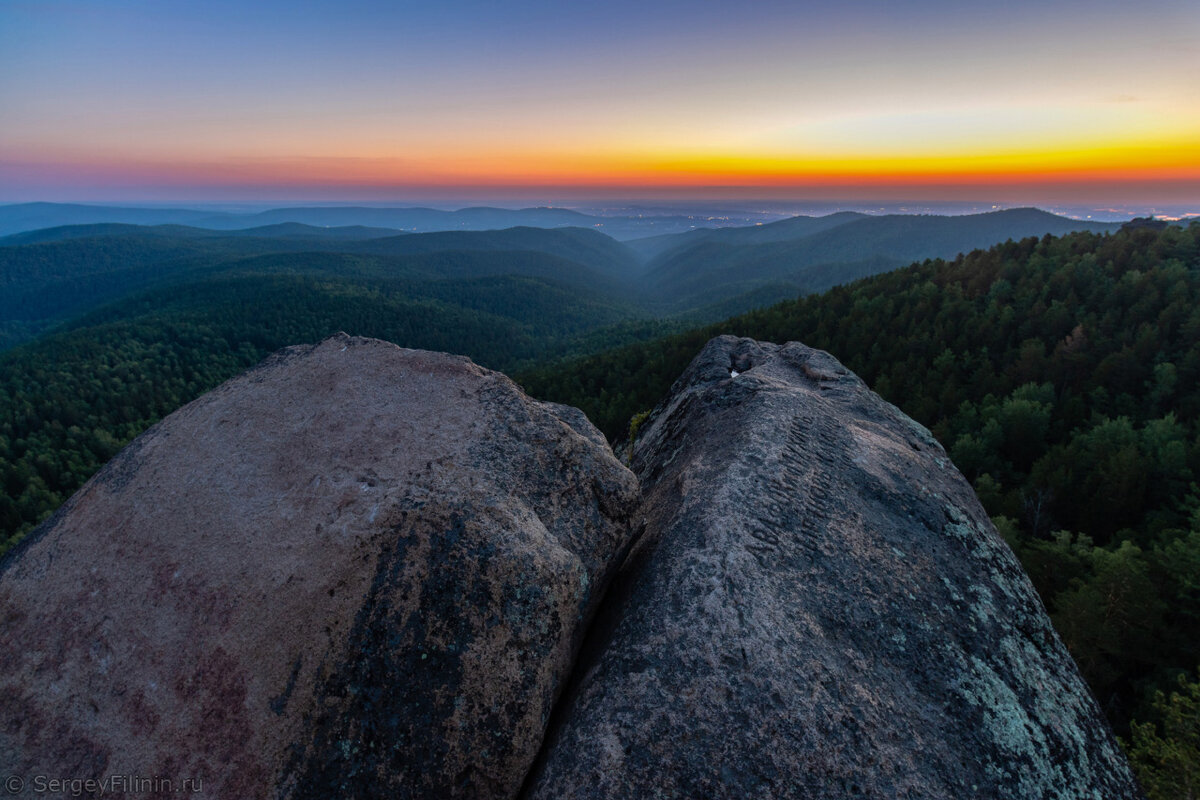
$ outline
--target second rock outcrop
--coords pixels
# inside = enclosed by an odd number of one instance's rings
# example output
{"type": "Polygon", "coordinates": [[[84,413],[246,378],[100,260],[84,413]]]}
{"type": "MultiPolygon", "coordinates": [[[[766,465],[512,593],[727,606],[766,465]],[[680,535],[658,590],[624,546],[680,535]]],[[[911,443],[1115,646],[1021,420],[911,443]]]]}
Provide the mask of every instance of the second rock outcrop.
{"type": "Polygon", "coordinates": [[[644,426],[632,458],[645,494],[646,531],[607,601],[527,796],[541,800],[602,797],[749,798],[1129,798],[1139,796],[1124,757],[1019,564],[993,527],[969,486],[928,432],[881,399],[829,355],[794,342],[781,346],[723,336],[709,343],[644,426]]]}

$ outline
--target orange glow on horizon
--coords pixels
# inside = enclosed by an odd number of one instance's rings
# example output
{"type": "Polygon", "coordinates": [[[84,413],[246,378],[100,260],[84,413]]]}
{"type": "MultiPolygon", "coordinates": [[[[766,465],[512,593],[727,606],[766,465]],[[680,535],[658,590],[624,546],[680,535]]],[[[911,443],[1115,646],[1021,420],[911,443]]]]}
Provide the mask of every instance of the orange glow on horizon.
{"type": "Polygon", "coordinates": [[[1130,188],[1144,196],[1200,199],[1200,91],[1195,80],[1200,8],[1194,0],[981,4],[926,0],[905,4],[749,4],[739,8],[681,2],[554,5],[521,1],[499,4],[282,3],[102,3],[0,3],[0,109],[0,198],[14,201],[107,195],[188,197],[190,187],[251,200],[271,187],[298,196],[311,187],[324,197],[364,188],[375,197],[405,187],[545,187],[611,190],[672,186],[866,191],[863,187],[980,187],[1036,200],[1056,186],[1108,184],[1114,203],[1130,188]]]}
{"type": "Polygon", "coordinates": [[[617,189],[745,187],[823,189],[996,186],[1001,187],[1107,184],[1145,185],[1159,183],[1181,186],[1193,181],[1200,197],[1199,135],[1152,141],[1038,149],[1028,144],[1002,152],[939,155],[894,153],[857,155],[705,152],[676,153],[614,144],[589,148],[496,145],[446,152],[429,148],[399,156],[377,151],[359,156],[210,157],[204,160],[168,159],[162,155],[140,159],[110,152],[101,157],[85,153],[20,159],[33,170],[133,185],[323,187],[433,187],[559,187],[617,189]]]}
{"type": "MultiPolygon", "coordinates": [[[[181,185],[257,185],[333,187],[340,186],[384,187],[388,186],[469,187],[541,186],[635,188],[662,186],[695,187],[822,187],[964,185],[1034,185],[1052,183],[1196,182],[1200,187],[1200,166],[1146,168],[1083,165],[1053,169],[920,169],[901,163],[886,169],[796,169],[789,166],[775,167],[772,163],[739,164],[740,169],[721,162],[679,165],[656,169],[577,167],[569,172],[536,167],[475,172],[410,170],[386,162],[372,165],[346,164],[317,170],[275,169],[270,166],[232,167],[223,164],[175,165],[160,169],[155,165],[121,165],[122,183],[148,182],[181,185]]],[[[71,165],[99,175],[113,174],[102,166],[71,165]]]]}

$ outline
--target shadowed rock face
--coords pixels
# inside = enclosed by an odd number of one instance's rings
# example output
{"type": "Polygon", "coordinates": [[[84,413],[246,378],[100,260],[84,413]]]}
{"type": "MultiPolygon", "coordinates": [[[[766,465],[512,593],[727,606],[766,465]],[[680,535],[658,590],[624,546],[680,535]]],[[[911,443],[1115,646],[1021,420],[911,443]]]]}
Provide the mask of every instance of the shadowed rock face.
{"type": "Polygon", "coordinates": [[[646,530],[607,599],[526,796],[537,798],[598,797],[1125,798],[1139,796],[1128,766],[1020,566],[995,531],[968,485],[929,433],[873,394],[829,355],[795,343],[779,346],[726,337],[710,341],[642,430],[633,458],[645,495],[646,530]]]}
{"type": "Polygon", "coordinates": [[[458,358],[339,335],[316,346],[291,348],[173,414],[134,442],[1,566],[0,577],[0,773],[84,779],[119,774],[198,780],[208,797],[512,797],[540,746],[549,712],[609,574],[627,552],[638,486],[579,412],[528,400],[508,379],[458,358]]]}

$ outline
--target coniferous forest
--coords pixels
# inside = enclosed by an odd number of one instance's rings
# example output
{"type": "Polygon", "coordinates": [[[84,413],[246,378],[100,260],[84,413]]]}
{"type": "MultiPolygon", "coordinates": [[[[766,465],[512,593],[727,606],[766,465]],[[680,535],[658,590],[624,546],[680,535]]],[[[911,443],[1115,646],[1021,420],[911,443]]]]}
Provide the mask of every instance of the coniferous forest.
{"type": "Polygon", "coordinates": [[[1026,568],[1085,677],[1118,731],[1128,732],[1130,719],[1163,718],[1167,700],[1155,706],[1156,692],[1169,693],[1200,664],[1200,339],[1200,223],[1184,228],[1131,228],[1114,235],[1086,233],[1011,242],[951,260],[932,260],[670,337],[523,374],[523,386],[534,395],[578,405],[613,439],[625,435],[631,416],[650,409],[708,337],[726,333],[772,341],[798,340],[833,353],[881,395],[930,428],[968,479],[1026,568]]]}
{"type": "Polygon", "coordinates": [[[503,264],[441,280],[389,275],[387,263],[325,254],[273,259],[270,270],[240,266],[159,285],[91,310],[0,356],[0,540],[5,551],[46,517],[124,445],[157,420],[282,346],[318,340],[338,330],[387,339],[406,346],[465,353],[487,366],[508,371],[535,397],[578,406],[615,442],[630,434],[630,419],[652,409],[708,338],[725,333],[778,342],[797,340],[832,353],[886,399],[929,428],[973,486],[1001,533],[1017,553],[1100,704],[1123,737],[1153,796],[1168,797],[1180,775],[1196,775],[1200,649],[1200,224],[1024,238],[947,260],[932,259],[678,334],[682,321],[647,316],[627,298],[554,281],[555,263],[545,263],[536,275],[508,275],[503,264]]]}

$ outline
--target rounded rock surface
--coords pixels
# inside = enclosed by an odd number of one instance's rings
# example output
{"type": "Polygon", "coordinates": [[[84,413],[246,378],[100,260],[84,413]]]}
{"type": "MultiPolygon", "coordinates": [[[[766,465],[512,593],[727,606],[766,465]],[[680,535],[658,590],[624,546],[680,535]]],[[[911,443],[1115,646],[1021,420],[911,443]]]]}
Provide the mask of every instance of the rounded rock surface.
{"type": "Polygon", "coordinates": [[[628,521],[639,496],[636,482],[582,416],[530,400],[507,378],[460,358],[340,335],[316,345],[288,348],[169,416],[131,444],[0,565],[0,773],[81,779],[129,775],[191,781],[211,797],[512,797],[521,785],[601,590],[630,545],[628,521]]]}

